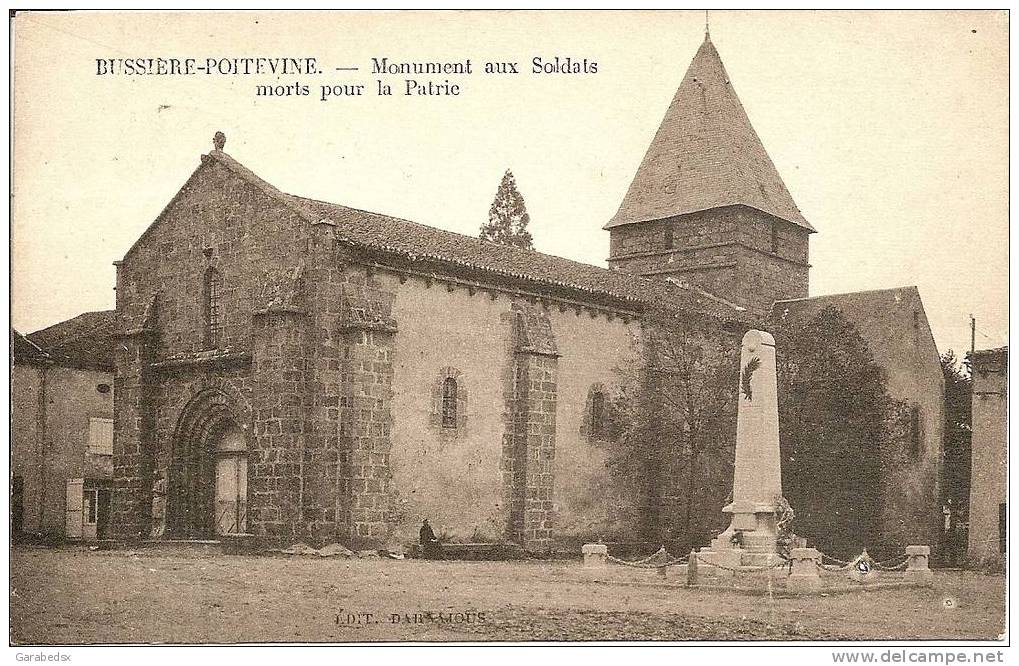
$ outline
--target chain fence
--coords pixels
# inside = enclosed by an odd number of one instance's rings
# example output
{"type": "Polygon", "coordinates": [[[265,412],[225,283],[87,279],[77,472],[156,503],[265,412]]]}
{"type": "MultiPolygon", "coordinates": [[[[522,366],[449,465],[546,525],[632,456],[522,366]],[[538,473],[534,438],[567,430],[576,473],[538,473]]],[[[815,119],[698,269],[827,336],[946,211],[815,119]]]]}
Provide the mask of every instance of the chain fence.
{"type": "MultiPolygon", "coordinates": [[[[606,554],[608,561],[621,566],[643,569],[658,569],[689,564],[691,555],[700,564],[737,574],[754,574],[786,567],[792,568],[792,560],[784,555],[779,554],[780,560],[772,564],[753,567],[749,566],[731,567],[703,558],[694,552],[687,556],[677,558],[671,555],[663,545],[654,553],[639,560],[626,560],[606,554]]],[[[842,560],[818,551],[820,558],[814,563],[823,572],[833,574],[847,573],[851,575],[857,571],[861,574],[866,574],[873,570],[887,572],[896,572],[904,570],[908,564],[908,555],[902,554],[880,562],[874,561],[865,550],[850,561],[842,560]],[[866,565],[860,568],[861,562],[866,565]]]]}
{"type": "Polygon", "coordinates": [[[817,565],[819,569],[825,572],[836,574],[844,572],[853,573],[857,571],[864,576],[871,571],[895,572],[904,570],[908,564],[908,555],[902,554],[880,562],[874,561],[864,548],[864,551],[851,561],[840,560],[819,551],[821,558],[817,565]],[[824,564],[825,559],[835,564],[824,564]]]}
{"type": "Polygon", "coordinates": [[[650,569],[657,569],[685,564],[688,562],[688,557],[674,558],[666,549],[663,545],[660,549],[651,555],[640,560],[632,561],[623,560],[610,555],[606,555],[608,561],[624,566],[635,568],[650,569]],[[663,558],[673,558],[667,561],[662,561],[663,558]]]}
{"type": "Polygon", "coordinates": [[[790,565],[790,560],[784,558],[774,564],[756,567],[742,566],[738,568],[729,567],[703,558],[695,553],[694,555],[697,561],[708,566],[739,574],[750,574],[773,570],[778,568],[790,565]]]}

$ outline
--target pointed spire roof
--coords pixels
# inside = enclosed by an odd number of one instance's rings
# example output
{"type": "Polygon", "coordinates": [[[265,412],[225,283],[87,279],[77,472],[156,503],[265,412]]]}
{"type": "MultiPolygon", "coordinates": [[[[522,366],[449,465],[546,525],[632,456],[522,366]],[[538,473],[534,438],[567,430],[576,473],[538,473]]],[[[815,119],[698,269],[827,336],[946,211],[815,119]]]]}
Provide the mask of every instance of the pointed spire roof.
{"type": "Polygon", "coordinates": [[[707,35],[690,65],[639,168],[615,216],[605,225],[607,229],[627,224],[664,218],[729,205],[743,204],[788,221],[811,232],[815,231],[798,209],[748,118],[734,90],[716,49],[707,35]]]}

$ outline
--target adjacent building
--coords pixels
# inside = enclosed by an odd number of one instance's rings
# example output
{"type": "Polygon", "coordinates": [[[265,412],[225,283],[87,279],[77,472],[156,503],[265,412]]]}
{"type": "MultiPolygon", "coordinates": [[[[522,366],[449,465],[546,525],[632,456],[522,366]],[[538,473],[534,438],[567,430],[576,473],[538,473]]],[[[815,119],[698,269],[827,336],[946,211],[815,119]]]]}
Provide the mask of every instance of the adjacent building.
{"type": "Polygon", "coordinates": [[[969,512],[969,529],[968,558],[971,563],[980,566],[1000,566],[1005,557],[1007,540],[1007,425],[1008,347],[976,351],[971,357],[972,385],[972,458],[969,512]]]}
{"type": "Polygon", "coordinates": [[[944,436],[944,378],[937,348],[916,286],[777,301],[772,308],[772,321],[781,326],[806,322],[826,308],[834,307],[853,324],[865,342],[874,360],[884,371],[887,393],[901,406],[891,429],[897,436],[893,450],[883,452],[886,460],[881,511],[881,531],[884,542],[896,544],[928,544],[936,548],[940,542],[939,494],[944,436]]]}
{"type": "Polygon", "coordinates": [[[115,311],[88,312],[25,337],[13,330],[11,482],[11,528],[15,539],[74,539],[95,540],[107,536],[113,463],[113,416],[114,390],[112,334],[116,326],[115,311]]]}

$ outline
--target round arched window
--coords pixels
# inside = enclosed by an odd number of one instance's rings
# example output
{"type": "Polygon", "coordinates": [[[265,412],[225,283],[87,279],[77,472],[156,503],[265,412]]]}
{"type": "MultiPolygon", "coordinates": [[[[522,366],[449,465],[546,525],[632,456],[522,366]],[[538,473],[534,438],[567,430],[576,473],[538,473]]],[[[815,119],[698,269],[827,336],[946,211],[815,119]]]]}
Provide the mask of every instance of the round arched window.
{"type": "Polygon", "coordinates": [[[443,381],[442,390],[442,427],[447,428],[457,428],[457,407],[458,391],[457,380],[452,377],[448,377],[443,381]]]}

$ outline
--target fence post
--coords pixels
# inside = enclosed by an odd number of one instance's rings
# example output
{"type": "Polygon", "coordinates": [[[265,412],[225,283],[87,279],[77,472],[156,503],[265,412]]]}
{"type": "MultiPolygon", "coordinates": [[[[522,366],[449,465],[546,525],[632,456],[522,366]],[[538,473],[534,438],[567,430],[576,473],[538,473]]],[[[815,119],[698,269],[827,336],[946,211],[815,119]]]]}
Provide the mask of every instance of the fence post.
{"type": "Polygon", "coordinates": [[[607,546],[604,544],[586,544],[582,546],[582,550],[584,561],[584,568],[605,568],[607,564],[607,546]]]}
{"type": "Polygon", "coordinates": [[[905,576],[906,581],[928,586],[933,585],[933,573],[929,568],[930,547],[921,545],[912,545],[906,547],[905,551],[907,558],[905,576]]]}
{"type": "Polygon", "coordinates": [[[813,548],[795,548],[791,550],[790,557],[792,564],[791,572],[787,582],[787,589],[792,592],[801,593],[815,593],[821,590],[821,580],[818,572],[821,557],[819,551],[813,548]]]}
{"type": "Polygon", "coordinates": [[[698,583],[698,561],[696,551],[692,549],[689,554],[687,570],[687,587],[695,587],[698,583]]]}

